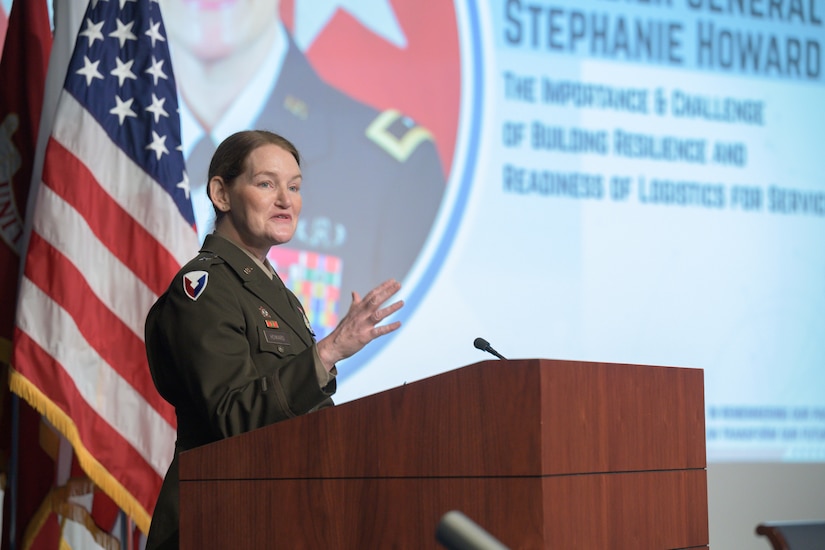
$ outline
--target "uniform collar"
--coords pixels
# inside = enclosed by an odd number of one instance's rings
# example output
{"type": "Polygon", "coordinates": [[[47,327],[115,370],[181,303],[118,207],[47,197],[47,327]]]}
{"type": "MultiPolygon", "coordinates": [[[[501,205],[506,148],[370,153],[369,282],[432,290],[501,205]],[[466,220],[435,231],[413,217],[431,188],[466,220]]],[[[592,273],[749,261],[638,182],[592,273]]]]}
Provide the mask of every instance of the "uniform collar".
{"type": "Polygon", "coordinates": [[[243,282],[244,287],[255,295],[264,303],[298,334],[307,346],[314,344],[303,310],[297,300],[292,297],[277,273],[271,278],[267,275],[259,262],[237,244],[223,236],[214,233],[207,235],[200,252],[214,254],[224,260],[243,282]],[[284,315],[284,308],[289,311],[291,315],[284,315]]]}

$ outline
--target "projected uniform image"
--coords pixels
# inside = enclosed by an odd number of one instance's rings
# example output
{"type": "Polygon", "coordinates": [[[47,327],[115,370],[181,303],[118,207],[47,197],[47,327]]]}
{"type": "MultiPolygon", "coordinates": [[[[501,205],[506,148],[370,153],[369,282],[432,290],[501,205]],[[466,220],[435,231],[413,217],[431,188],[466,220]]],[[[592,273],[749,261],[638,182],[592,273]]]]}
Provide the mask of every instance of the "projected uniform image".
{"type": "MultiPolygon", "coordinates": [[[[215,144],[236,130],[250,128],[272,130],[291,139],[303,154],[305,210],[294,237],[287,246],[271,253],[270,259],[285,282],[308,307],[314,330],[320,338],[329,332],[349,304],[351,291],[363,292],[388,277],[404,280],[429,234],[445,190],[447,172],[432,131],[392,105],[373,106],[331,85],[320,76],[281,16],[286,11],[308,47],[335,15],[366,33],[402,37],[401,51],[417,38],[406,33],[389,1],[368,2],[349,11],[337,5],[309,13],[296,1],[283,6],[269,0],[225,1],[163,0],[162,5],[179,93],[184,147],[197,226],[201,241],[213,228],[212,212],[205,195],[206,172],[215,144]]],[[[379,80],[368,84],[379,88],[387,83],[379,80]]],[[[367,57],[357,61],[362,64],[372,63],[367,57]]]]}

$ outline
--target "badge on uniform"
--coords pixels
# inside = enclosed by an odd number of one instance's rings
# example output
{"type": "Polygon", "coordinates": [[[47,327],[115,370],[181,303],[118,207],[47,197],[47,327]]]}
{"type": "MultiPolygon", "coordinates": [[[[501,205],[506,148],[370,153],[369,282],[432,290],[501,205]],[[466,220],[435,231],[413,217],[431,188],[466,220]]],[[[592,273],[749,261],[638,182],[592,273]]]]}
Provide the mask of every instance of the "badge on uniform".
{"type": "Polygon", "coordinates": [[[289,336],[280,330],[263,329],[263,334],[266,342],[272,344],[276,344],[280,346],[290,345],[289,336]]]}
{"type": "Polygon", "coordinates": [[[261,312],[262,316],[265,320],[266,327],[268,328],[275,329],[279,328],[277,321],[271,319],[271,315],[266,307],[262,305],[263,306],[259,306],[259,311],[261,312]]]}
{"type": "Polygon", "coordinates": [[[208,273],[204,271],[192,271],[183,275],[182,279],[184,292],[191,299],[195,301],[202,295],[207,285],[208,277],[208,273]]]}
{"type": "Polygon", "coordinates": [[[297,307],[297,308],[301,315],[308,330],[313,337],[315,337],[315,334],[310,322],[304,311],[302,307],[298,306],[297,307]]]}

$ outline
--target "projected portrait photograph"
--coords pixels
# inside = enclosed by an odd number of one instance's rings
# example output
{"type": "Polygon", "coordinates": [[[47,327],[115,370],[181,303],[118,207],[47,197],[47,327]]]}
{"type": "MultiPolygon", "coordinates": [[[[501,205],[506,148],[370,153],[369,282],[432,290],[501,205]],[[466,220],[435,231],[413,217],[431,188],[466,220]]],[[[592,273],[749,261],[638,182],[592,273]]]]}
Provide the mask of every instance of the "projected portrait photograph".
{"type": "Polygon", "coordinates": [[[389,277],[403,280],[415,262],[430,233],[447,185],[456,133],[460,87],[460,66],[456,16],[451,2],[433,2],[425,11],[409,0],[338,1],[319,4],[305,0],[247,0],[223,1],[161,0],[179,94],[183,142],[199,239],[213,230],[213,213],[204,189],[209,160],[218,142],[237,130],[250,128],[271,130],[292,139],[302,154],[304,208],[294,239],[287,245],[274,248],[269,257],[279,274],[309,309],[308,314],[318,338],[329,333],[349,304],[351,291],[362,293],[389,277]]]}

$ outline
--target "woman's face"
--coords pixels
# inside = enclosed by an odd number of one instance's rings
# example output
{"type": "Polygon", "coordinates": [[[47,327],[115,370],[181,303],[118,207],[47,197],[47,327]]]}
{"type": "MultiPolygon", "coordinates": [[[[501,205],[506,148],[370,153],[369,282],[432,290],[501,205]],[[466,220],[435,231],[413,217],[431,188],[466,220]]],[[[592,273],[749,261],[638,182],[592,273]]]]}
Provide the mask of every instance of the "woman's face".
{"type": "Polygon", "coordinates": [[[217,207],[226,213],[219,229],[227,232],[245,246],[263,257],[271,246],[288,242],[294,235],[302,205],[301,188],[302,174],[296,159],[288,152],[277,145],[267,144],[253,150],[247,158],[244,172],[229,186],[224,185],[220,178],[215,178],[210,182],[213,201],[217,207]]]}
{"type": "Polygon", "coordinates": [[[173,48],[180,48],[206,63],[218,61],[241,51],[271,29],[279,20],[278,1],[268,0],[160,0],[165,26],[173,48]]]}

